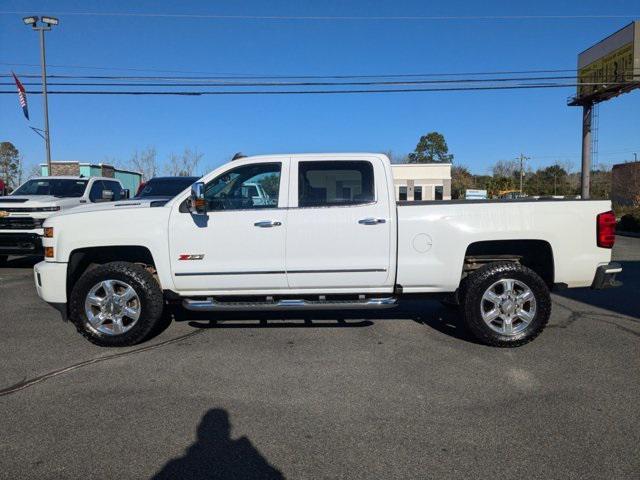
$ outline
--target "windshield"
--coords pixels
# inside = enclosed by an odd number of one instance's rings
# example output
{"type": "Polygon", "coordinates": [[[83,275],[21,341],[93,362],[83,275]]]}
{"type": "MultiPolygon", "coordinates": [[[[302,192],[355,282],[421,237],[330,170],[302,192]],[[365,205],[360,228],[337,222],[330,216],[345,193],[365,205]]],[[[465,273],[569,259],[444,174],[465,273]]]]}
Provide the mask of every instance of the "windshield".
{"type": "Polygon", "coordinates": [[[12,195],[46,196],[67,197],[82,197],[84,193],[88,180],[64,179],[34,179],[26,182],[13,192],[12,195]]]}
{"type": "Polygon", "coordinates": [[[189,187],[198,180],[196,177],[181,177],[183,178],[159,179],[152,179],[147,182],[143,188],[134,198],[157,197],[173,197],[189,187]]]}

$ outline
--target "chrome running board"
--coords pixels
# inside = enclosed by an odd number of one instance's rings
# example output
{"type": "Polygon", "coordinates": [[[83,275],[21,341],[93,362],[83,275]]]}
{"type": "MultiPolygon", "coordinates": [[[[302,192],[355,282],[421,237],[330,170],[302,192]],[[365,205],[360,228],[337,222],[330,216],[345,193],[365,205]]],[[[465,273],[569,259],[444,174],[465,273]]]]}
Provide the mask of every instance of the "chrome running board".
{"type": "Polygon", "coordinates": [[[382,298],[371,298],[359,300],[320,300],[288,299],[259,302],[228,302],[220,301],[209,298],[202,300],[187,299],[183,300],[183,307],[188,310],[195,311],[251,311],[296,310],[341,310],[350,309],[354,310],[365,309],[381,309],[395,307],[397,304],[397,297],[384,297],[382,298]]]}

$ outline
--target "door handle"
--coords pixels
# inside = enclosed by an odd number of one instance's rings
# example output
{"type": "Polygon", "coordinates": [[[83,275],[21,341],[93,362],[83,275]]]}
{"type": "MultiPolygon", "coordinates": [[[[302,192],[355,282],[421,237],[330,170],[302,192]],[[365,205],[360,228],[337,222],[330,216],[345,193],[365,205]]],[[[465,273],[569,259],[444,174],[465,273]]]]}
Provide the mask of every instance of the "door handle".
{"type": "Polygon", "coordinates": [[[266,221],[259,221],[254,223],[254,226],[261,228],[269,228],[279,226],[283,225],[282,224],[282,223],[278,221],[264,220],[266,221]]]}
{"type": "Polygon", "coordinates": [[[373,218],[369,217],[371,218],[365,218],[358,221],[359,224],[368,225],[373,225],[386,223],[386,219],[380,218],[373,218]]]}

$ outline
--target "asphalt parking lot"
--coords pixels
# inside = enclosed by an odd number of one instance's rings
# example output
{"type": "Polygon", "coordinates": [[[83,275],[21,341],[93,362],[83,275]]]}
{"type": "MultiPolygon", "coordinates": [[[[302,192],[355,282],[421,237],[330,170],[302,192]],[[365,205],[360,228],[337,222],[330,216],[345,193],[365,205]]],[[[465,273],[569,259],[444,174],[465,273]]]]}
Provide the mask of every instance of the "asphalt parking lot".
{"type": "Polygon", "coordinates": [[[0,275],[0,478],[480,478],[638,478],[640,466],[640,238],[619,237],[613,256],[622,263],[624,287],[611,291],[570,290],[555,295],[551,324],[535,342],[517,349],[495,349],[475,344],[461,334],[452,312],[438,303],[412,302],[382,314],[325,314],[308,318],[275,314],[252,319],[244,315],[226,315],[211,322],[205,317],[184,317],[148,343],[127,349],[103,349],[86,342],[58,313],[37,299],[32,278],[33,259],[11,259],[0,275]]]}

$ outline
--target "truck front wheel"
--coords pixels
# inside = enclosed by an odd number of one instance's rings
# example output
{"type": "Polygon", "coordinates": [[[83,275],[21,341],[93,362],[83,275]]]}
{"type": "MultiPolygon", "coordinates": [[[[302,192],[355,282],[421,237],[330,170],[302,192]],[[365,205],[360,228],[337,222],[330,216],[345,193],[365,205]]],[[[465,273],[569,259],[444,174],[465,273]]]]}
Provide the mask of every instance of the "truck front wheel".
{"type": "Polygon", "coordinates": [[[112,262],[95,267],[87,271],[82,275],[73,288],[70,301],[70,318],[80,333],[93,343],[100,346],[130,346],[143,341],[153,331],[155,326],[161,321],[163,308],[163,295],[159,285],[152,275],[141,265],[125,262],[112,262]]]}
{"type": "Polygon", "coordinates": [[[475,338],[484,344],[501,347],[513,347],[525,344],[536,338],[546,326],[550,315],[551,303],[549,289],[543,280],[532,270],[517,263],[504,262],[488,264],[465,278],[462,300],[462,309],[466,325],[475,338]]]}

